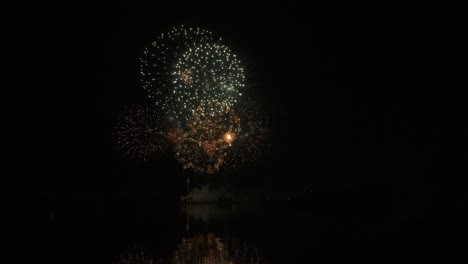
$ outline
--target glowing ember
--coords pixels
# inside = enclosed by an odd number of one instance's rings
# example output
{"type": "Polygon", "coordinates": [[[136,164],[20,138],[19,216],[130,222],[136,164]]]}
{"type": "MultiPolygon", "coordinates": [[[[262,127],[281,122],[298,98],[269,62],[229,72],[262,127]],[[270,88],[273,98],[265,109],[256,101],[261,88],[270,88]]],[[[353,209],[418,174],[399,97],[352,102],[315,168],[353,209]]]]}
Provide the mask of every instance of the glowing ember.
{"type": "Polygon", "coordinates": [[[231,133],[232,132],[227,132],[224,136],[224,141],[227,143],[231,143],[235,138],[235,134],[231,133]]]}

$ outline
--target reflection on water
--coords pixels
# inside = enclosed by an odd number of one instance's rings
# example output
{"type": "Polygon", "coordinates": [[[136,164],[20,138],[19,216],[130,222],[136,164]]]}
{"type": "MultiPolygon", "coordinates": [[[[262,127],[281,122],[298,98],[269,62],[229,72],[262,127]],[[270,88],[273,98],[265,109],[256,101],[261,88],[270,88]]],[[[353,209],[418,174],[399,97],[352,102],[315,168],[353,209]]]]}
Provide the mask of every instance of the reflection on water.
{"type": "Polygon", "coordinates": [[[212,233],[199,235],[187,239],[183,239],[176,252],[172,262],[174,264],[204,263],[211,264],[221,264],[262,263],[260,256],[259,250],[237,240],[231,239],[227,237],[221,238],[212,233]]]}
{"type": "Polygon", "coordinates": [[[142,250],[134,250],[132,251],[123,253],[120,257],[118,263],[121,264],[158,264],[162,262],[160,261],[155,261],[149,254],[142,250]]]}
{"type": "MultiPolygon", "coordinates": [[[[431,217],[417,218],[413,216],[415,206],[390,207],[380,200],[367,206],[348,197],[339,197],[331,203],[328,195],[324,200],[308,205],[285,205],[278,204],[256,205],[251,203],[213,204],[195,204],[179,207],[174,205],[137,203],[133,204],[112,201],[96,205],[96,209],[92,208],[93,204],[82,202],[77,205],[67,203],[54,211],[53,222],[46,213],[42,215],[50,222],[44,223],[40,238],[45,241],[34,245],[42,252],[54,252],[52,259],[61,264],[65,258],[70,263],[155,264],[198,263],[267,263],[271,264],[300,263],[342,262],[354,258],[371,258],[378,263],[390,257],[393,262],[401,262],[400,256],[409,254],[418,257],[418,264],[422,255],[438,251],[432,249],[442,241],[447,242],[446,238],[433,232],[434,223],[430,221],[424,222],[431,217]],[[415,251],[414,245],[420,245],[421,251],[415,251]],[[395,254],[397,247],[403,254],[395,254]]],[[[372,198],[364,197],[361,201],[372,198]]]]}
{"type": "Polygon", "coordinates": [[[155,259],[149,254],[142,250],[136,250],[124,253],[120,257],[118,264],[159,264],[163,263],[180,264],[202,263],[211,264],[242,264],[247,263],[251,264],[264,263],[258,249],[236,240],[227,237],[221,238],[212,233],[208,233],[195,236],[191,238],[184,238],[175,252],[171,261],[165,261],[162,259],[155,259]]]}
{"type": "MultiPolygon", "coordinates": [[[[270,203],[263,205],[248,203],[195,204],[183,205],[155,203],[141,199],[130,200],[102,201],[98,204],[94,201],[67,201],[54,206],[53,218],[47,210],[39,216],[44,219],[37,223],[40,243],[32,243],[38,252],[44,252],[44,260],[52,253],[48,262],[63,263],[64,258],[69,263],[155,264],[198,263],[266,263],[273,264],[296,263],[329,263],[368,259],[375,263],[389,261],[399,263],[413,255],[412,262],[419,263],[447,256],[439,253],[439,245],[451,241],[442,233],[438,233],[433,227],[439,223],[429,219],[436,213],[420,207],[422,203],[407,198],[375,199],[376,195],[363,197],[320,195],[305,203],[280,204],[270,203]]],[[[32,256],[31,252],[24,252],[32,256]]]]}
{"type": "Polygon", "coordinates": [[[151,249],[134,249],[120,255],[118,264],[160,264],[164,263],[179,264],[201,263],[214,264],[242,264],[247,263],[251,264],[264,263],[260,250],[252,244],[246,241],[230,235],[229,232],[214,232],[205,228],[209,225],[215,222],[224,220],[234,211],[232,207],[219,207],[215,205],[189,205],[181,209],[185,224],[181,228],[185,229],[184,236],[174,251],[171,258],[164,259],[159,257],[155,257],[148,253],[151,249]]]}

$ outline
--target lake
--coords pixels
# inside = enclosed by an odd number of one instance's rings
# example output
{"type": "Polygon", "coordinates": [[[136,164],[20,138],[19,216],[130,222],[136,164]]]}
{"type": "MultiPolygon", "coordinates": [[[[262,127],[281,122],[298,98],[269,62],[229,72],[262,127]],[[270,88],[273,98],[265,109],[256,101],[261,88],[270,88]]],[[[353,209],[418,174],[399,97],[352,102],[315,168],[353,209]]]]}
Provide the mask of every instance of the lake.
{"type": "Polygon", "coordinates": [[[44,210],[40,233],[42,239],[37,247],[42,252],[38,256],[46,257],[51,261],[70,263],[249,263],[316,263],[358,260],[368,260],[378,263],[388,261],[396,262],[412,260],[419,261],[439,258],[444,259],[447,255],[440,253],[439,246],[444,240],[444,232],[435,226],[434,212],[421,205],[408,201],[398,203],[379,201],[356,205],[356,200],[325,202],[317,204],[264,204],[260,203],[218,204],[189,204],[153,203],[147,200],[87,200],[59,202],[48,211],[44,210]]]}

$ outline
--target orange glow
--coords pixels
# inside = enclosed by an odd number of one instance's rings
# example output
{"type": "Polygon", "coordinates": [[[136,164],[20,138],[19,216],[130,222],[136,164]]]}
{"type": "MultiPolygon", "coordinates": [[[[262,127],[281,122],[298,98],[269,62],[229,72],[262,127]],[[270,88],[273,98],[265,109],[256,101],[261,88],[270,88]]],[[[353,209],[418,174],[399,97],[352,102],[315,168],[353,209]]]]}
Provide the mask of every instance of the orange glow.
{"type": "Polygon", "coordinates": [[[224,134],[224,140],[226,143],[230,143],[235,140],[235,134],[230,132],[226,132],[228,133],[224,134]]]}

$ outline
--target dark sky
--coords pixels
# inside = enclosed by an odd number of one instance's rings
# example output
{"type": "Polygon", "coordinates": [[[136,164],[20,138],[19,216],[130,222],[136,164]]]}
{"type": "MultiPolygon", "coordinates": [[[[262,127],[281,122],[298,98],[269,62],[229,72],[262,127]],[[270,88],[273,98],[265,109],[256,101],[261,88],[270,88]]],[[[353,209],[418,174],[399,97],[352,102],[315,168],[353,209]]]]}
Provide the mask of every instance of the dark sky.
{"type": "Polygon", "coordinates": [[[450,130],[455,118],[450,95],[427,85],[433,77],[420,67],[432,62],[422,38],[428,29],[422,23],[398,25],[394,17],[379,9],[375,14],[337,11],[329,7],[301,5],[288,0],[283,3],[202,2],[182,3],[155,1],[142,2],[106,1],[84,4],[71,0],[59,4],[34,4],[21,9],[29,19],[27,31],[19,33],[20,46],[30,63],[25,65],[30,72],[23,81],[30,95],[25,101],[32,109],[28,114],[35,131],[30,154],[35,168],[46,173],[42,177],[24,176],[35,188],[47,191],[107,191],[152,190],[163,192],[177,192],[183,177],[180,166],[173,159],[164,156],[150,163],[127,162],[119,157],[112,146],[112,131],[118,113],[124,106],[141,101],[144,95],[138,79],[138,59],[144,47],[161,33],[181,24],[202,27],[223,36],[225,42],[245,60],[248,71],[250,94],[260,102],[271,121],[271,148],[263,161],[238,173],[246,186],[252,185],[261,190],[301,190],[308,188],[319,191],[383,189],[422,190],[439,188],[439,174],[449,172],[457,161],[447,154],[449,148],[447,136],[461,131],[450,130]]]}

